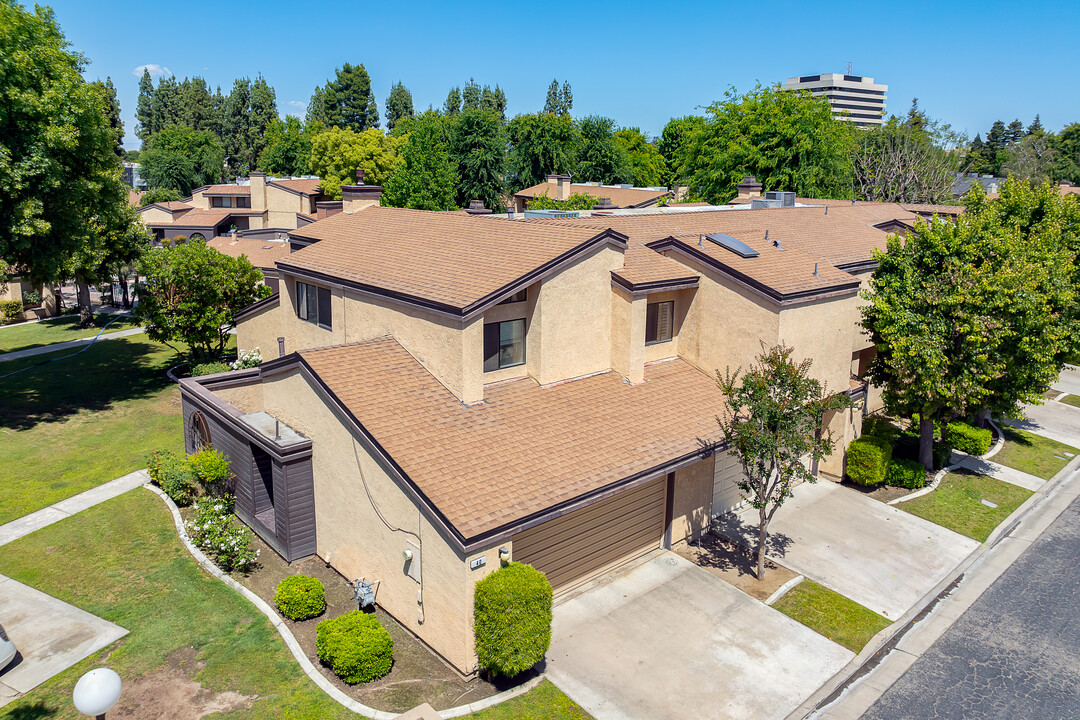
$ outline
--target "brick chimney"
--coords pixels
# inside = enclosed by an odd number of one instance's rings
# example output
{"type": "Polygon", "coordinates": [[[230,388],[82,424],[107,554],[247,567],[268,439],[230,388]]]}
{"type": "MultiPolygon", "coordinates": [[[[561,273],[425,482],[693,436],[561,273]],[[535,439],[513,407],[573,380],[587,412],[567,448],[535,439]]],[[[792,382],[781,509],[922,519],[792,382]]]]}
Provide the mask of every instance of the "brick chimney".
{"type": "Polygon", "coordinates": [[[482,200],[474,199],[470,201],[469,206],[466,210],[467,213],[471,215],[478,215],[491,214],[492,210],[486,208],[482,200]]]}
{"type": "Polygon", "coordinates": [[[363,183],[364,173],[363,169],[356,170],[357,184],[349,186],[342,186],[342,211],[349,213],[355,212],[373,206],[379,205],[383,189],[382,186],[368,186],[363,183]]]}
{"type": "Polygon", "coordinates": [[[751,199],[762,196],[762,191],[763,187],[761,183],[756,181],[755,176],[746,176],[741,183],[737,185],[738,196],[734,202],[748,203],[751,199]]]}
{"type": "Polygon", "coordinates": [[[547,183],[555,186],[553,192],[549,191],[549,196],[556,200],[565,201],[569,199],[571,192],[571,176],[566,174],[551,174],[547,176],[547,183]]]}

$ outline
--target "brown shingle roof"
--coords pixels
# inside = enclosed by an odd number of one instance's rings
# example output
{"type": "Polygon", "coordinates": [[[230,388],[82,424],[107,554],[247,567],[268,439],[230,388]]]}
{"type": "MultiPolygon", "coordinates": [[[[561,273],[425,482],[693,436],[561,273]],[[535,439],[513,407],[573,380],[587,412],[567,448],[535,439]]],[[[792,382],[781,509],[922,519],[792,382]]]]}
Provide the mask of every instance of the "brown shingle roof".
{"type": "Polygon", "coordinates": [[[282,187],[308,195],[317,195],[321,193],[320,186],[320,179],[316,178],[312,179],[308,178],[294,179],[276,180],[268,181],[267,185],[273,185],[282,187]]]}
{"type": "Polygon", "coordinates": [[[217,184],[208,186],[202,189],[203,195],[223,195],[227,196],[246,195],[250,194],[250,185],[224,184],[217,184]]]}
{"type": "Polygon", "coordinates": [[[702,441],[712,443],[720,439],[715,419],[725,400],[714,379],[679,359],[647,366],[644,384],[631,385],[612,372],[543,388],[530,378],[488,386],[484,405],[464,406],[393,339],[386,338],[348,346],[302,352],[301,358],[466,540],[487,533],[700,450],[702,441]]]}
{"type": "MultiPolygon", "coordinates": [[[[640,188],[619,188],[579,184],[570,184],[570,194],[584,194],[598,198],[609,198],[614,206],[621,207],[627,207],[644,206],[671,193],[666,190],[651,190],[640,188]]],[[[516,193],[514,197],[521,197],[529,199],[542,195],[546,192],[548,196],[554,198],[557,185],[545,182],[522,190],[516,193]]]]}
{"type": "Polygon", "coordinates": [[[619,283],[632,289],[639,287],[666,283],[695,282],[699,276],[684,265],[668,258],[639,244],[631,244],[626,250],[623,267],[613,273],[625,282],[619,283]]]}
{"type": "Polygon", "coordinates": [[[318,241],[292,254],[278,266],[319,273],[389,294],[422,299],[446,311],[463,312],[492,295],[567,255],[607,241],[608,235],[596,228],[547,226],[465,214],[400,209],[375,206],[356,213],[340,213],[290,232],[290,237],[318,241]]]}
{"type": "Polygon", "coordinates": [[[214,248],[231,257],[239,257],[244,254],[255,267],[263,269],[274,269],[276,260],[286,256],[291,252],[289,242],[272,241],[249,238],[218,236],[208,241],[207,245],[214,248]]]}
{"type": "Polygon", "coordinates": [[[161,228],[171,226],[187,228],[191,227],[211,230],[224,221],[231,215],[250,216],[261,215],[260,211],[240,210],[234,208],[208,209],[195,208],[187,211],[170,223],[150,223],[150,227],[161,228]]]}

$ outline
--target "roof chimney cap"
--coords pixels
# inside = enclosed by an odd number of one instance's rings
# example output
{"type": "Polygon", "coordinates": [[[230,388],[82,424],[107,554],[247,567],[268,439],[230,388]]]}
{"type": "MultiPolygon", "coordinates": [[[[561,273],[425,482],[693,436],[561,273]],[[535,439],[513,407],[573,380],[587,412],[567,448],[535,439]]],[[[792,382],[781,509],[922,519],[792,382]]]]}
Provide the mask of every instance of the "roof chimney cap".
{"type": "Polygon", "coordinates": [[[762,188],[762,184],[757,181],[755,177],[751,175],[752,176],[745,176],[742,182],[738,184],[737,188],[741,190],[744,189],[750,190],[754,189],[759,190],[762,188]]]}
{"type": "Polygon", "coordinates": [[[476,199],[470,200],[469,206],[466,210],[467,213],[472,215],[491,214],[492,210],[486,208],[482,200],[476,199]]]}
{"type": "Polygon", "coordinates": [[[356,175],[357,185],[364,185],[364,177],[365,173],[364,169],[361,168],[356,170],[356,175]]]}
{"type": "Polygon", "coordinates": [[[610,210],[617,209],[618,206],[613,204],[610,198],[606,197],[599,198],[599,202],[591,208],[594,210],[610,210]]]}

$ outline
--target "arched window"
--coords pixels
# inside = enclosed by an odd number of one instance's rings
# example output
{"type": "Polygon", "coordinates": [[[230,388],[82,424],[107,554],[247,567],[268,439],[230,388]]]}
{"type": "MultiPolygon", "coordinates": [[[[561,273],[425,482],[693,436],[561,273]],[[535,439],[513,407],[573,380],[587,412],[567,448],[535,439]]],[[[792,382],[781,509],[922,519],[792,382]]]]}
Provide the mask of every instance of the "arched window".
{"type": "Polygon", "coordinates": [[[199,452],[212,446],[210,431],[207,422],[201,411],[197,411],[191,416],[190,428],[192,440],[192,444],[194,452],[199,452]]]}

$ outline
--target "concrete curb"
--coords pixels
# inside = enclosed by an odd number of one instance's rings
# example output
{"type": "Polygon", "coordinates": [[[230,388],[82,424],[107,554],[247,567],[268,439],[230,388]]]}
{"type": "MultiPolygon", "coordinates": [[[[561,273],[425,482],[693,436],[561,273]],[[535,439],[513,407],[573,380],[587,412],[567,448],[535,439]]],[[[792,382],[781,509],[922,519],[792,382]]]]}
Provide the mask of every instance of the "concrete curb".
{"type": "MultiPolygon", "coordinates": [[[[1080,468],[1080,455],[1071,461],[1003,521],[981,546],[977,548],[955,568],[953,572],[898,620],[875,635],[854,659],[785,719],[800,720],[818,716],[840,700],[883,665],[906,634],[917,626],[921,620],[932,612],[937,604],[965,587],[962,583],[975,564],[991,558],[1000,541],[1015,530],[1018,525],[1052,497],[1071,475],[1080,468]]],[[[1007,564],[991,578],[988,586],[1008,568],[1007,564]]],[[[875,700],[900,676],[901,672],[878,693],[875,700]]],[[[960,613],[978,598],[977,594],[961,609],[960,613]]],[[[952,625],[951,621],[939,632],[938,637],[952,625]]],[[[868,707],[850,716],[857,718],[868,707]]],[[[919,656],[910,656],[913,662],[919,656]]]]}
{"type": "MultiPolygon", "coordinates": [[[[362,704],[347,695],[331,683],[312,663],[282,618],[262,599],[223,572],[194,545],[186,532],[177,506],[163,491],[152,485],[148,484],[143,486],[158,495],[170,510],[181,541],[192,556],[203,569],[246,598],[269,619],[306,675],[331,698],[350,711],[377,720],[392,720],[398,717],[398,713],[382,711],[362,704]]],[[[441,718],[456,718],[488,708],[532,690],[544,678],[542,674],[520,686],[470,704],[438,711],[441,718]]]]}
{"type": "Polygon", "coordinates": [[[779,588],[763,603],[768,606],[771,606],[787,593],[807,578],[802,575],[797,575],[779,588]]]}
{"type": "Polygon", "coordinates": [[[179,384],[180,380],[175,374],[177,370],[187,365],[188,365],[188,361],[184,361],[172,367],[167,370],[166,373],[167,377],[174,383],[179,384]]]}

